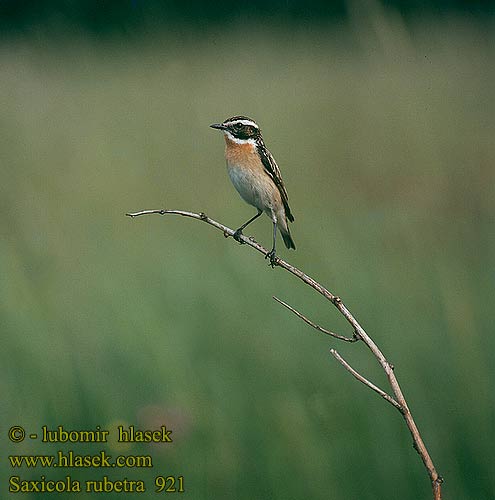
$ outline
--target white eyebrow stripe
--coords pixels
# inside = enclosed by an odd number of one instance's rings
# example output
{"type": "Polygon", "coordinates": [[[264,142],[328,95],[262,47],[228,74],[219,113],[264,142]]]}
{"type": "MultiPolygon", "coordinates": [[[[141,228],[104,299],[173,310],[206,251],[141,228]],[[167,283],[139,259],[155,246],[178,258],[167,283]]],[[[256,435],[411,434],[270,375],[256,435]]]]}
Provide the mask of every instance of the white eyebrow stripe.
{"type": "Polygon", "coordinates": [[[239,119],[239,120],[230,121],[224,124],[228,126],[235,124],[236,123],[240,123],[247,126],[252,126],[258,129],[259,129],[259,127],[254,121],[250,120],[243,119],[239,119]]]}

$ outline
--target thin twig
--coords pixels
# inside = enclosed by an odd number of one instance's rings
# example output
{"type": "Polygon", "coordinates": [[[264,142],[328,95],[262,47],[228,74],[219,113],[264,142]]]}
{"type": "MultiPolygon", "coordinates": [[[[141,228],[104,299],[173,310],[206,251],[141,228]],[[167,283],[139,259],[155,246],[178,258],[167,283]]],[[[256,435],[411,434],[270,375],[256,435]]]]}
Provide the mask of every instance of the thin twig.
{"type": "MultiPolygon", "coordinates": [[[[356,336],[362,340],[371,351],[385,371],[396,401],[401,407],[401,413],[411,434],[414,443],[414,447],[420,456],[428,473],[432,487],[434,500],[442,500],[441,487],[443,480],[438,474],[417,427],[395,375],[393,365],[387,361],[384,355],[372,339],[344,304],[340,298],[329,291],[315,280],[294,266],[276,256],[274,265],[282,268],[297,277],[331,302],[352,326],[356,336]]],[[[138,212],[125,214],[130,217],[153,214],[158,214],[162,215],[173,214],[200,220],[222,231],[225,237],[233,236],[234,230],[210,218],[203,213],[198,213],[176,210],[147,210],[138,212]]],[[[242,242],[266,256],[269,251],[252,239],[241,235],[242,242]]]]}
{"type": "Polygon", "coordinates": [[[403,410],[401,406],[397,401],[384,391],[378,387],[356,371],[356,370],[349,365],[336,350],[332,348],[330,352],[355,378],[376,392],[387,401],[391,404],[402,413],[403,410]]]}
{"type": "Polygon", "coordinates": [[[304,315],[288,304],[275,296],[273,296],[273,299],[285,307],[292,312],[301,319],[316,330],[340,340],[347,342],[355,342],[359,340],[358,336],[351,337],[347,337],[330,331],[316,324],[306,317],[304,315]]]}

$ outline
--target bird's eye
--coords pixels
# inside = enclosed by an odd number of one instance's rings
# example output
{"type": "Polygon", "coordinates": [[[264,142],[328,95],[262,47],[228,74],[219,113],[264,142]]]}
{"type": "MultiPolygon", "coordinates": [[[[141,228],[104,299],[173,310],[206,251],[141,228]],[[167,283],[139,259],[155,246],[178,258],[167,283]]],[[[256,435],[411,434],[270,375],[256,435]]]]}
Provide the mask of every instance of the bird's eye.
{"type": "Polygon", "coordinates": [[[242,125],[241,123],[235,123],[234,126],[237,130],[241,129],[242,125]]]}

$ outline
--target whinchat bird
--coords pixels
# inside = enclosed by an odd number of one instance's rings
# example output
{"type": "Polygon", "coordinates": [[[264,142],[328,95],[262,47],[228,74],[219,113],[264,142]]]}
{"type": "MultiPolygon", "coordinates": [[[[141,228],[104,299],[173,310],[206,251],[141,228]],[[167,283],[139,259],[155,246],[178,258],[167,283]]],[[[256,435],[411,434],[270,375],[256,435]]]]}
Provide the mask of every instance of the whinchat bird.
{"type": "Polygon", "coordinates": [[[264,212],[273,221],[273,245],[271,251],[267,253],[265,258],[269,258],[272,268],[276,262],[276,233],[278,228],[285,244],[288,249],[295,249],[295,244],[291,236],[288,223],[294,221],[288,202],[288,195],[282,179],[278,165],[264,143],[260,128],[254,120],[244,116],[234,116],[221,123],[213,124],[209,126],[223,131],[226,145],[225,150],[225,157],[229,176],[234,186],[244,201],[256,208],[258,213],[238,228],[233,235],[238,243],[243,243],[240,237],[244,229],[264,212]]]}

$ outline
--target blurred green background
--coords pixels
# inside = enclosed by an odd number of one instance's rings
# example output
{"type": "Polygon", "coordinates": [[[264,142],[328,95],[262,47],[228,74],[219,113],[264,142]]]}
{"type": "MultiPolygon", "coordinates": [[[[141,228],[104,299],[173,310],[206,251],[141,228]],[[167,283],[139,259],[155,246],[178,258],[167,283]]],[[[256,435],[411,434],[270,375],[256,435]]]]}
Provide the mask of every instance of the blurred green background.
{"type": "MultiPolygon", "coordinates": [[[[97,479],[145,479],[148,491],[141,498],[156,498],[152,479],[158,475],[184,475],[187,499],[430,499],[430,484],[401,416],[389,405],[356,381],[327,352],[333,345],[356,368],[388,391],[383,373],[363,344],[342,345],[318,334],[270,299],[276,294],[327,328],[349,334],[349,328],[333,307],[286,272],[270,269],[263,257],[199,222],[172,217],[125,218],[125,212],[158,207],[202,211],[233,228],[254,214],[231,187],[224,166],[222,136],[207,126],[238,113],[256,118],[282,171],[296,219],[292,229],[298,251],[289,253],[280,245],[281,255],[340,295],[392,362],[436,467],[445,478],[445,499],[494,499],[494,354],[495,65],[495,20],[481,2],[470,11],[452,2],[426,12],[404,4],[346,3],[344,11],[309,9],[293,15],[291,1],[251,15],[247,7],[213,19],[202,10],[198,19],[181,11],[139,18],[134,27],[127,13],[96,26],[76,15],[68,21],[56,8],[33,12],[31,2],[23,2],[24,10],[4,12],[0,52],[0,128],[0,292],[1,496],[9,499],[7,477],[97,479]],[[46,454],[69,448],[78,453],[98,453],[101,445],[52,446],[29,440],[15,446],[7,440],[7,428],[18,424],[35,433],[43,425],[72,429],[113,428],[119,423],[143,428],[172,427],[174,445],[105,446],[109,453],[152,454],[154,469],[89,470],[11,469],[6,455],[26,453],[46,454]]],[[[268,247],[271,225],[265,216],[246,231],[268,247]]],[[[66,498],[65,494],[24,494],[23,498],[66,498]]]]}

